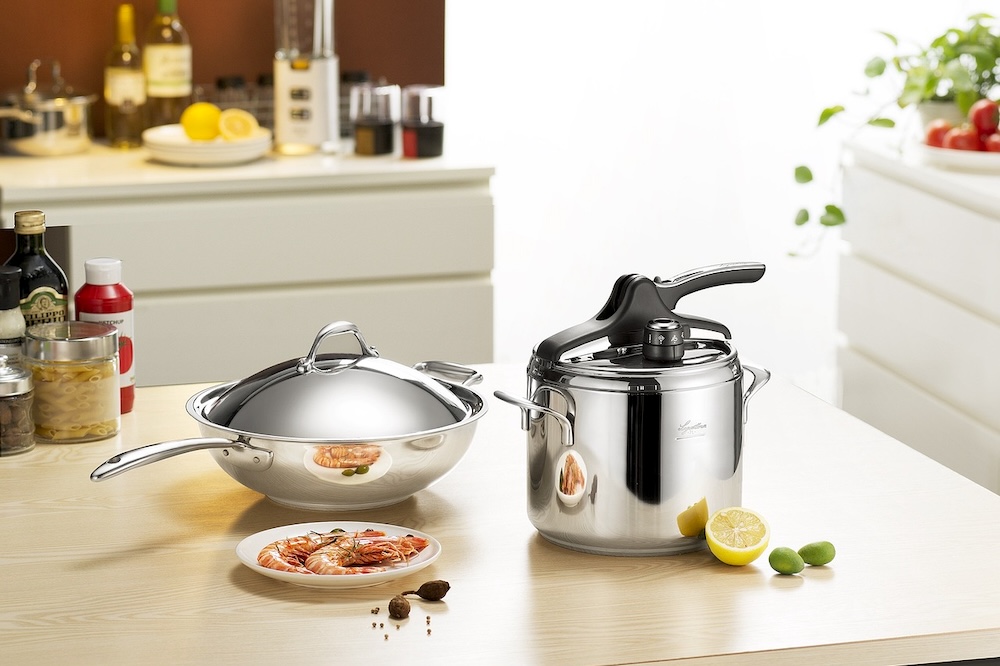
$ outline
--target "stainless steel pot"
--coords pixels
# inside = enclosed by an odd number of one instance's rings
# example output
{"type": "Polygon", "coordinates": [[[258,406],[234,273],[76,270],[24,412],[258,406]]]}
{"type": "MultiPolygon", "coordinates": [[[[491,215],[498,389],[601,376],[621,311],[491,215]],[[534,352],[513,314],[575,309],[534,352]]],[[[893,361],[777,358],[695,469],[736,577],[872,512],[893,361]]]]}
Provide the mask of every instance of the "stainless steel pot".
{"type": "Polygon", "coordinates": [[[613,555],[653,555],[677,553],[701,548],[705,542],[696,535],[683,535],[677,517],[703,499],[710,510],[741,504],[743,431],[748,400],[770,378],[768,371],[740,363],[728,328],[718,322],[678,314],[673,311],[680,297],[711,286],[760,280],[766,268],[761,264],[742,263],[706,267],[664,281],[631,274],[619,278],[606,305],[594,318],[550,337],[536,347],[528,365],[526,399],[496,391],[495,396],[522,409],[522,428],[527,431],[528,518],[545,538],[566,548],[613,555]],[[692,337],[697,328],[723,337],[692,337]]]}
{"type": "Polygon", "coordinates": [[[52,85],[46,88],[39,84],[38,71],[43,64],[41,60],[35,60],[29,65],[27,84],[24,89],[6,95],[0,108],[0,132],[5,150],[11,153],[34,156],[51,156],[72,154],[85,151],[91,146],[90,109],[97,95],[76,94],[63,80],[59,63],[54,60],[51,64],[52,85]]]}
{"type": "Polygon", "coordinates": [[[426,361],[410,368],[380,357],[351,322],[335,322],[320,330],[307,356],[273,366],[243,380],[209,388],[188,399],[186,410],[198,423],[203,437],[153,444],[116,455],[95,469],[90,478],[98,482],[137,467],[194,450],[209,449],[220,467],[239,482],[282,505],[315,510],[339,510],[371,508],[400,502],[437,481],[455,466],[469,448],[478,419],[488,410],[484,399],[468,386],[483,379],[476,370],[451,363],[426,361]],[[319,346],[327,337],[352,333],[361,347],[361,354],[318,354],[319,346]]]}

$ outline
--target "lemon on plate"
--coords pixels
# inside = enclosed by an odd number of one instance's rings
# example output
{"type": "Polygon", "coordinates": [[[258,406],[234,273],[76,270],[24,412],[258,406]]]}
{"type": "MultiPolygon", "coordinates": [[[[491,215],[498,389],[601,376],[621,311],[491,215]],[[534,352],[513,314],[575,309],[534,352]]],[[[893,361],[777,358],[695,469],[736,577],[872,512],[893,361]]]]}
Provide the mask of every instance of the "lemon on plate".
{"type": "Polygon", "coordinates": [[[677,516],[677,522],[678,528],[682,536],[689,537],[693,537],[697,536],[704,530],[708,520],[709,515],[708,511],[707,500],[703,497],[697,502],[691,505],[677,516]]]}
{"type": "Polygon", "coordinates": [[[731,507],[717,510],[709,519],[705,527],[706,538],[710,551],[721,561],[732,566],[743,566],[752,562],[760,556],[768,546],[770,531],[767,523],[761,515],[752,510],[740,507],[731,507]]]}
{"type": "Polygon", "coordinates": [[[226,141],[233,141],[252,137],[258,132],[259,124],[254,115],[245,110],[237,108],[230,108],[222,111],[218,120],[218,131],[226,141]]]}
{"type": "Polygon", "coordinates": [[[220,118],[222,113],[219,107],[209,102],[196,102],[186,107],[182,113],[180,120],[180,124],[188,138],[198,141],[212,141],[220,134],[220,118]]]}

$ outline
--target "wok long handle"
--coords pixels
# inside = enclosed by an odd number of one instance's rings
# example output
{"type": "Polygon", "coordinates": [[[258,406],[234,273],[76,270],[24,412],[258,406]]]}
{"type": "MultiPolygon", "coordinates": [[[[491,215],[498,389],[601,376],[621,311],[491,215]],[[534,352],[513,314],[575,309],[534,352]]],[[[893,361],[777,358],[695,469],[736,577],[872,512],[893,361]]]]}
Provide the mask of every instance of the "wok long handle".
{"type": "Polygon", "coordinates": [[[102,481],[132,469],[186,453],[206,449],[230,449],[235,452],[240,450],[251,453],[251,457],[260,459],[260,465],[263,470],[269,467],[273,455],[270,451],[226,438],[190,438],[190,439],[166,441],[137,448],[116,455],[100,465],[90,475],[92,481],[102,481]]]}

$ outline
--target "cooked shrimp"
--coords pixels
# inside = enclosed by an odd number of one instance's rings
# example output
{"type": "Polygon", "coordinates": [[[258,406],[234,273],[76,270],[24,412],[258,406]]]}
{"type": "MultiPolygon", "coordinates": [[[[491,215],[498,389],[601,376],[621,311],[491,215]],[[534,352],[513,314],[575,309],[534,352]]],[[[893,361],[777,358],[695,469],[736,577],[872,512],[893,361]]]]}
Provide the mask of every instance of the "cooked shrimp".
{"type": "Polygon", "coordinates": [[[343,469],[356,468],[363,465],[373,465],[379,458],[381,454],[381,449],[378,445],[370,444],[357,444],[355,445],[324,445],[315,447],[313,459],[316,464],[330,468],[343,469]]]}
{"type": "Polygon", "coordinates": [[[306,568],[316,574],[333,575],[344,575],[383,572],[392,565],[406,561],[426,548],[429,542],[426,538],[411,536],[402,536],[398,537],[361,535],[339,539],[316,550],[307,557],[304,563],[306,568]]]}
{"type": "Polygon", "coordinates": [[[581,467],[573,454],[566,455],[563,471],[561,469],[560,480],[560,491],[567,495],[573,495],[585,486],[585,481],[581,467]]]}
{"type": "Polygon", "coordinates": [[[324,533],[310,532],[309,534],[278,540],[267,545],[259,553],[257,559],[259,565],[276,570],[310,574],[315,573],[304,566],[308,556],[321,548],[336,542],[338,539],[363,535],[370,536],[384,536],[384,532],[371,530],[349,534],[342,531],[324,533]]]}

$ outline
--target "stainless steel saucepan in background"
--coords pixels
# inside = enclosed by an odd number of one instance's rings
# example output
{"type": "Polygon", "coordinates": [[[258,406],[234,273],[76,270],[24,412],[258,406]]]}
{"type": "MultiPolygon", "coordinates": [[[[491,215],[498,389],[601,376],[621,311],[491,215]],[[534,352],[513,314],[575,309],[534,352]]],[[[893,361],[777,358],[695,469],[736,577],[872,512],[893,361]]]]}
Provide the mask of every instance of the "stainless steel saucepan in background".
{"type": "Polygon", "coordinates": [[[371,508],[400,502],[435,482],[456,466],[470,446],[479,419],[488,410],[485,400],[469,386],[483,379],[475,369],[435,360],[408,367],[383,358],[366,342],[355,324],[339,321],[322,328],[306,356],[275,365],[245,379],[205,389],[190,398],[185,409],[198,423],[203,437],[158,443],[117,454],[94,470],[90,478],[99,482],[131,469],[191,451],[209,449],[218,465],[238,482],[282,505],[315,510],[349,510],[371,508]],[[318,354],[320,344],[330,336],[353,334],[362,349],[360,354],[318,354]]]}
{"type": "Polygon", "coordinates": [[[90,120],[91,107],[98,97],[93,94],[86,95],[77,93],[63,81],[59,62],[51,62],[51,85],[45,86],[39,80],[39,71],[44,63],[40,60],[34,60],[28,67],[27,85],[23,89],[6,94],[0,103],[0,134],[5,152],[33,156],[52,156],[72,154],[86,151],[92,144],[90,120]]]}

